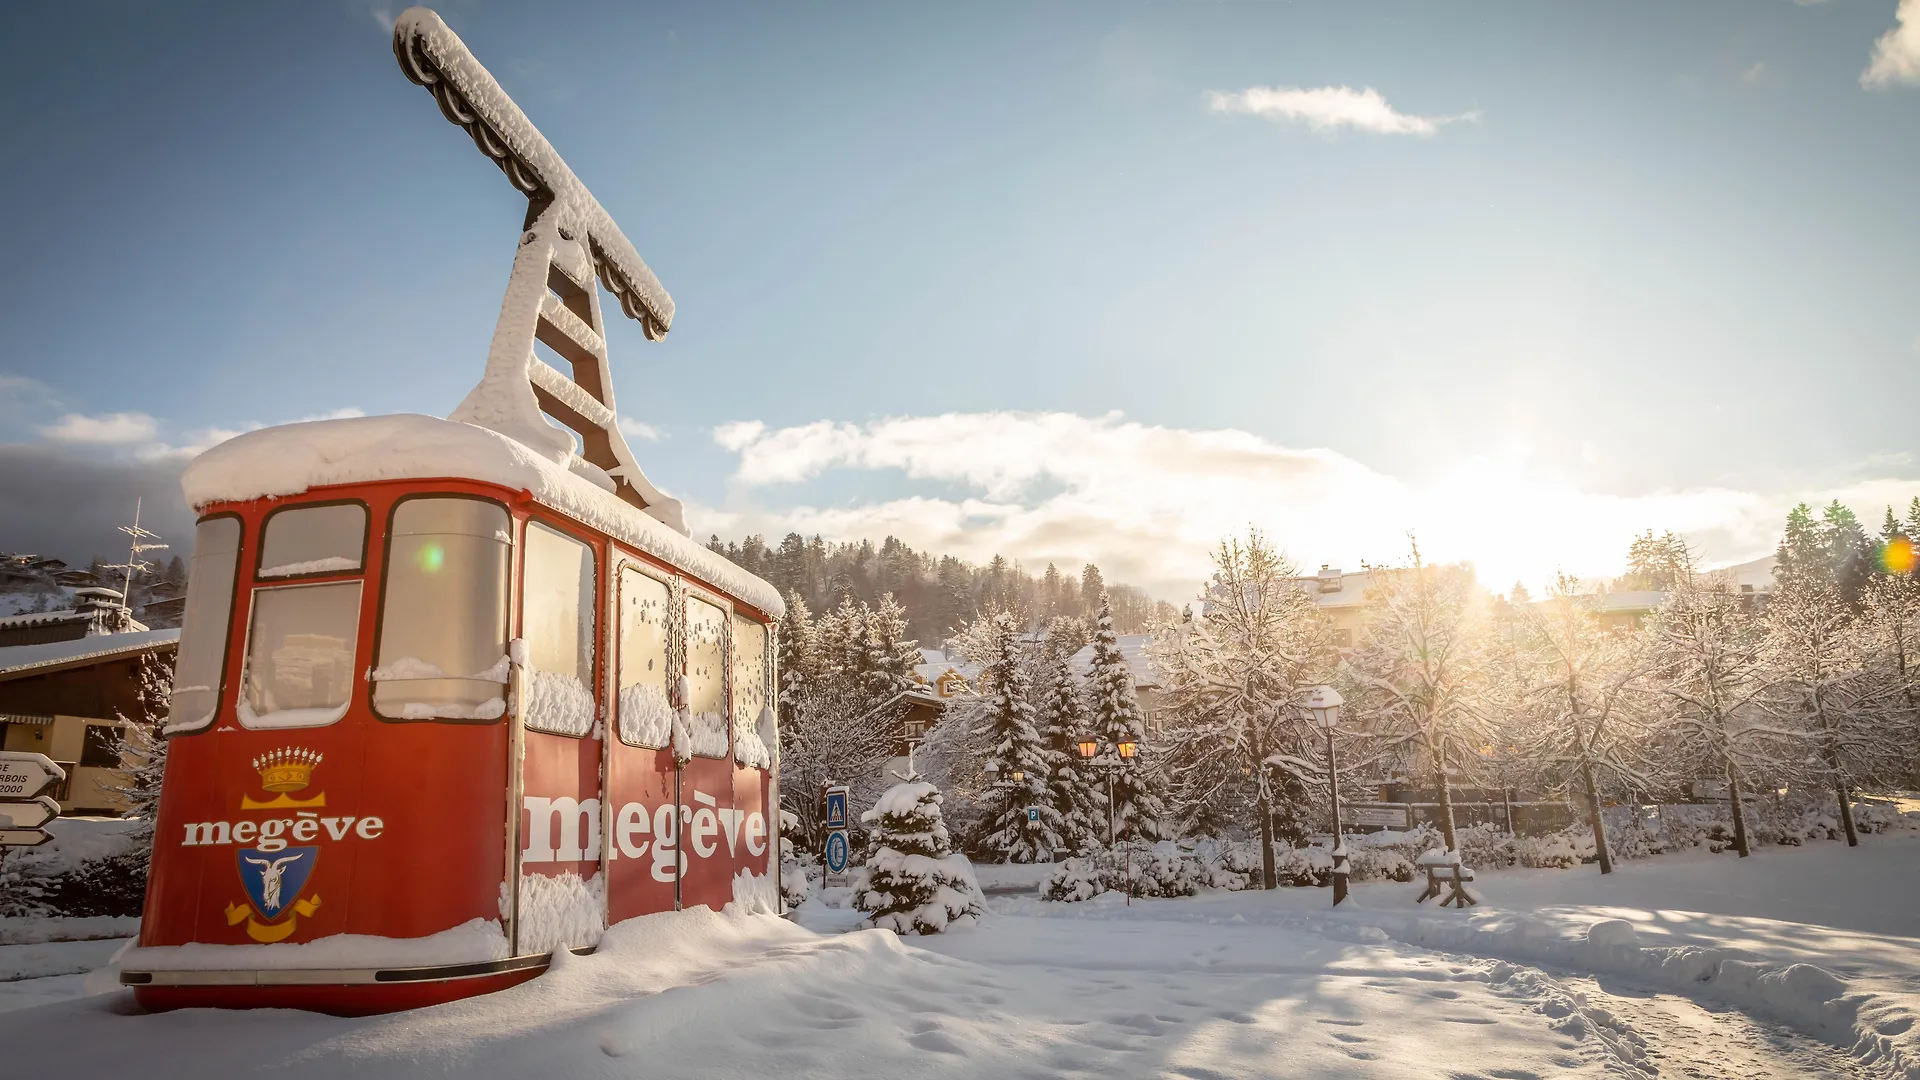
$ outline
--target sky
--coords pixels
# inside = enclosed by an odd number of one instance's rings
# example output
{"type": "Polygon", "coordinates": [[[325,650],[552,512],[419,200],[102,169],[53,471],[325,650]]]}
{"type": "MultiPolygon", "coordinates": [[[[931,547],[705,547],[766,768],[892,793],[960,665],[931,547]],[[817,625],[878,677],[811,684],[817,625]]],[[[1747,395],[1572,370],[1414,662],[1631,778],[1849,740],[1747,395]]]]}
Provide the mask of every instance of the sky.
{"type": "MultiPolygon", "coordinates": [[[[1305,568],[1403,561],[1411,531],[1429,558],[1471,560],[1491,585],[1616,574],[1637,531],[1681,530],[1715,563],[1766,555],[1794,502],[1840,499],[1873,522],[1920,491],[1920,0],[1611,0],[1589,3],[504,4],[458,0],[439,10],[619,222],[677,302],[673,332],[655,344],[628,321],[609,326],[619,412],[648,476],[686,502],[695,534],[901,538],[942,553],[1101,568],[1176,602],[1192,593],[1219,538],[1259,526],[1305,568]]],[[[0,269],[0,547],[79,558],[109,551],[133,500],[184,548],[191,521],[176,476],[194,452],[250,427],[319,417],[451,410],[480,376],[525,203],[394,63],[390,6],[315,4],[11,5],[0,16],[0,184],[13,256],[0,269]]]]}

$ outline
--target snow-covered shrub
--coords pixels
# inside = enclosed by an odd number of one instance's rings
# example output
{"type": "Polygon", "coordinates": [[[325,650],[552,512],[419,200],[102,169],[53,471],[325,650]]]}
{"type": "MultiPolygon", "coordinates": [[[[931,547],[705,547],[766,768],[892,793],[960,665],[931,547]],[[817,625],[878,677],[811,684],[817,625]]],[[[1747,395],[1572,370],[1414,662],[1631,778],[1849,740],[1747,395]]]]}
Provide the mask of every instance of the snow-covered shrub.
{"type": "Polygon", "coordinates": [[[1194,872],[1195,880],[1200,886],[1236,891],[1258,887],[1262,870],[1256,843],[1210,838],[1199,839],[1193,844],[1194,872]]]}
{"type": "Polygon", "coordinates": [[[1044,900],[1072,902],[1091,898],[1101,892],[1130,890],[1133,897],[1171,898],[1195,895],[1208,876],[1197,854],[1171,841],[1153,842],[1141,840],[1067,860],[1057,866],[1041,890],[1044,900]]]}
{"type": "Polygon", "coordinates": [[[1310,847],[1296,848],[1289,845],[1275,844],[1277,883],[1283,887],[1312,887],[1331,884],[1331,853],[1325,848],[1310,847]]]}
{"type": "Polygon", "coordinates": [[[0,864],[0,916],[50,915],[74,917],[141,915],[147,875],[147,845],[138,840],[143,822],[129,819],[57,819],[47,827],[55,840],[37,847],[9,851],[0,864]]]}
{"type": "Polygon", "coordinates": [[[1488,823],[1482,823],[1456,829],[1456,839],[1465,865],[1478,869],[1498,869],[1512,866],[1516,859],[1514,840],[1505,830],[1488,823]]]}
{"type": "MultiPolygon", "coordinates": [[[[1580,865],[1583,860],[1572,831],[1568,830],[1541,836],[1522,836],[1514,838],[1513,847],[1516,860],[1520,866],[1535,868],[1570,868],[1580,865]]],[[[1587,845],[1590,849],[1593,843],[1589,835],[1587,845]]]]}
{"type": "Polygon", "coordinates": [[[973,921],[985,913],[984,899],[967,858],[955,851],[940,812],[941,794],[932,784],[914,780],[893,785],[861,819],[872,827],[867,864],[868,875],[855,893],[855,907],[868,913],[872,925],[902,933],[930,934],[973,921]]]}

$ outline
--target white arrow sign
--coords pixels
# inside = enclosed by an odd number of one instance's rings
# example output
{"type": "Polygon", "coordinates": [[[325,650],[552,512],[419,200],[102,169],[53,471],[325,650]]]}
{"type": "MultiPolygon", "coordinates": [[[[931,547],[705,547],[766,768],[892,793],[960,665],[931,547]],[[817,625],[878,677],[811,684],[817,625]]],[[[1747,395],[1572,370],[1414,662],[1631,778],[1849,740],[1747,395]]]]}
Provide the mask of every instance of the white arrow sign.
{"type": "Polygon", "coordinates": [[[50,797],[42,796],[30,801],[0,803],[0,829],[38,829],[58,816],[60,811],[59,804],[50,797]]]}
{"type": "Polygon", "coordinates": [[[0,829],[0,847],[33,847],[50,841],[53,837],[44,831],[36,829],[0,829]]]}
{"type": "Polygon", "coordinates": [[[66,779],[66,772],[45,755],[27,752],[0,752],[0,801],[30,800],[40,796],[52,783],[66,779]]]}

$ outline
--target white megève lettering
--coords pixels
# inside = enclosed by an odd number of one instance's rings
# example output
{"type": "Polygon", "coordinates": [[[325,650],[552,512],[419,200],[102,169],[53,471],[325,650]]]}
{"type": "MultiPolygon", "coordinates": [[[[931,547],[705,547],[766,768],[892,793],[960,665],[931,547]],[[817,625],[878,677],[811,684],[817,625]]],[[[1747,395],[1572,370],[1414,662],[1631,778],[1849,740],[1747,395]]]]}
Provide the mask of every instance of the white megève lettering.
{"type": "Polygon", "coordinates": [[[368,840],[377,839],[384,828],[384,820],[377,816],[367,816],[361,818],[356,828],[356,832],[360,838],[368,840]]]}
{"type": "Polygon", "coordinates": [[[718,846],[714,839],[715,835],[720,831],[718,818],[714,809],[702,806],[692,817],[689,843],[695,855],[701,858],[711,857],[718,846]]]}
{"type": "Polygon", "coordinates": [[[241,821],[234,825],[232,831],[233,838],[236,843],[245,844],[252,842],[256,835],[258,828],[258,823],[253,821],[241,821]]]}
{"type": "Polygon", "coordinates": [[[321,818],[320,820],[331,838],[337,841],[345,839],[349,830],[356,819],[352,815],[344,818],[332,817],[321,818]]]}
{"type": "Polygon", "coordinates": [[[745,847],[749,854],[756,857],[764,854],[766,849],[766,821],[763,815],[756,811],[747,815],[745,823],[745,847]]]}
{"type": "Polygon", "coordinates": [[[320,826],[318,821],[311,817],[304,817],[295,821],[290,832],[295,842],[303,843],[310,841],[316,837],[320,826]]]}
{"type": "Polygon", "coordinates": [[[655,810],[653,823],[655,839],[653,847],[652,878],[660,882],[675,881],[685,870],[685,859],[678,849],[678,822],[674,804],[663,804],[655,810]]]}
{"type": "Polygon", "coordinates": [[[647,835],[650,830],[650,819],[645,806],[636,802],[623,804],[618,817],[615,836],[617,849],[620,854],[630,858],[642,858],[650,846],[650,841],[635,841],[635,837],[647,835]]]}
{"type": "Polygon", "coordinates": [[[185,836],[182,846],[225,845],[231,842],[229,823],[224,821],[213,822],[189,823],[185,825],[185,836]]]}
{"type": "Polygon", "coordinates": [[[522,861],[528,863],[595,861],[599,860],[601,839],[600,803],[598,799],[579,800],[564,796],[553,799],[525,796],[523,805],[528,815],[528,832],[523,848],[522,861]],[[558,846],[553,842],[556,827],[560,835],[558,846]]]}
{"type": "Polygon", "coordinates": [[[739,830],[743,817],[742,811],[737,808],[721,808],[717,812],[722,828],[722,833],[726,841],[730,858],[737,858],[737,846],[739,830]]]}
{"type": "Polygon", "coordinates": [[[291,823],[291,819],[270,819],[260,822],[258,849],[264,852],[274,852],[284,849],[288,843],[281,838],[287,828],[291,823]]]}

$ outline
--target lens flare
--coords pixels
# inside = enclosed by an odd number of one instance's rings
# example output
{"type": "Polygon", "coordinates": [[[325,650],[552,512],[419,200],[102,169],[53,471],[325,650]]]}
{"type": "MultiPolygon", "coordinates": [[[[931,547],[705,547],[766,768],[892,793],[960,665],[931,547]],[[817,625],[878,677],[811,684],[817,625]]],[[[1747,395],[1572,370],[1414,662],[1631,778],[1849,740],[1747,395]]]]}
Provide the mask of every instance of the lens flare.
{"type": "Polygon", "coordinates": [[[1920,553],[1913,540],[1902,536],[1896,536],[1887,543],[1883,549],[1882,556],[1883,565],[1889,573],[1903,575],[1912,574],[1920,560],[1920,553]]]}
{"type": "Polygon", "coordinates": [[[418,555],[418,559],[421,567],[426,573],[436,574],[443,568],[445,561],[445,552],[443,546],[437,543],[430,543],[421,548],[418,555]]]}

